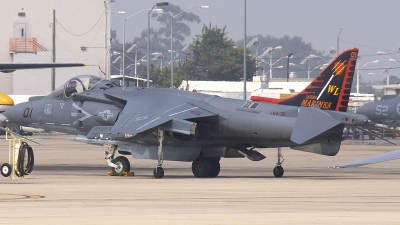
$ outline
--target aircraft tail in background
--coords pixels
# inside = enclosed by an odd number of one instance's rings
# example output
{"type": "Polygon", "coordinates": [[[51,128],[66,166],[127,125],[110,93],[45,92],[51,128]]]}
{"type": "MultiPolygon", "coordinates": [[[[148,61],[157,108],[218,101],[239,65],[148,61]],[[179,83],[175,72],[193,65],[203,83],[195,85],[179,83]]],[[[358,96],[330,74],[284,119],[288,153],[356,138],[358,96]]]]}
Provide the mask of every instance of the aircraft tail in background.
{"type": "Polygon", "coordinates": [[[338,56],[319,74],[315,78],[303,91],[292,97],[284,99],[280,99],[257,96],[251,96],[251,100],[259,102],[274,104],[279,104],[283,105],[311,107],[317,104],[321,109],[346,112],[355,70],[358,53],[357,47],[343,52],[338,56]]]}

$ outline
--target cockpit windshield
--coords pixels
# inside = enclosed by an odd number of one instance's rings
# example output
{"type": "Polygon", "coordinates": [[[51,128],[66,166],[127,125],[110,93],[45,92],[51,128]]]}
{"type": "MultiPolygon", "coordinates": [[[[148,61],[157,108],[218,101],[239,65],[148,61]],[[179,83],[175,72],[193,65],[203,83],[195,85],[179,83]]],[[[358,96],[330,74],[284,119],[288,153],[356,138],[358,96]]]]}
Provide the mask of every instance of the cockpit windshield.
{"type": "Polygon", "coordinates": [[[98,83],[103,79],[99,77],[92,75],[80,75],[75,77],[74,77],[67,81],[66,83],[49,94],[50,97],[59,98],[69,98],[72,94],[77,93],[81,93],[85,91],[90,90],[98,83]]]}

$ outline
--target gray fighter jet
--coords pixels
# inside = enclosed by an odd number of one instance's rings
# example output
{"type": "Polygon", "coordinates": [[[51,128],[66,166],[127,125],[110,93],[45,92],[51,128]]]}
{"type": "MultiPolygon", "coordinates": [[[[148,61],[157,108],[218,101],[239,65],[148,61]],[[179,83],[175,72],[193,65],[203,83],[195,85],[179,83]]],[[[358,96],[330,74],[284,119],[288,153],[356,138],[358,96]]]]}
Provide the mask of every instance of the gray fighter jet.
{"type": "Polygon", "coordinates": [[[357,109],[357,113],[365,115],[369,117],[371,121],[375,123],[387,125],[390,127],[400,127],[400,98],[399,94],[394,96],[388,96],[387,98],[367,103],[357,109]]]}
{"type": "Polygon", "coordinates": [[[158,160],[153,173],[155,178],[161,178],[165,175],[162,166],[164,160],[181,161],[192,161],[192,172],[197,177],[217,177],[220,171],[220,158],[246,157],[254,162],[265,158],[256,148],[278,148],[278,157],[276,166],[272,172],[277,178],[283,175],[281,147],[285,147],[318,154],[333,156],[338,153],[342,139],[343,126],[347,124],[352,125],[363,125],[369,123],[366,116],[346,112],[358,51],[355,47],[342,53],[317,77],[315,82],[302,93],[302,98],[292,99],[290,104],[269,104],[251,101],[223,98],[215,96],[171,89],[166,89],[127,87],[123,88],[109,81],[90,75],[82,75],[73,78],[47,96],[32,99],[28,102],[10,107],[5,113],[6,118],[2,122],[10,120],[17,124],[78,135],[69,140],[91,144],[109,146],[105,157],[115,176],[130,171],[130,163],[125,156],[114,157],[117,151],[122,155],[130,155],[137,158],[158,160]]]}
{"type": "MultiPolygon", "coordinates": [[[[400,127],[400,95],[395,96],[387,96],[385,99],[379,100],[364,104],[364,105],[357,109],[357,113],[365,115],[374,123],[387,125],[390,127],[400,127]]],[[[400,150],[396,150],[373,156],[336,166],[338,168],[356,167],[365,165],[378,163],[396,159],[400,158],[400,150]]]]}

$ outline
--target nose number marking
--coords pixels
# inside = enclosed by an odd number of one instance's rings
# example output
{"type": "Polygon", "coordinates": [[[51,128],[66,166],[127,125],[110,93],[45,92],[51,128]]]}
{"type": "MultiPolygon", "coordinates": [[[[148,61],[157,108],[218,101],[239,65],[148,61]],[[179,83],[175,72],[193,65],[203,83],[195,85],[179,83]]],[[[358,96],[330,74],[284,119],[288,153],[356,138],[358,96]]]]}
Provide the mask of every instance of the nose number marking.
{"type": "Polygon", "coordinates": [[[31,118],[32,113],[33,109],[34,108],[27,108],[24,110],[23,117],[28,118],[28,117],[31,118]]]}

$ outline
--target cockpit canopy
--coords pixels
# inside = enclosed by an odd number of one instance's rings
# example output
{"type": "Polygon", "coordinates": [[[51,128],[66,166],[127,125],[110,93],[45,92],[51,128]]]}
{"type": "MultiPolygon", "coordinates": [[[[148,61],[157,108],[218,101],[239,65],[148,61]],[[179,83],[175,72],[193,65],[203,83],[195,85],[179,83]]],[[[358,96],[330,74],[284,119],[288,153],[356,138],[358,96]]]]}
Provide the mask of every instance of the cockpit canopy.
{"type": "Polygon", "coordinates": [[[96,86],[99,82],[103,80],[103,79],[97,76],[91,75],[80,75],[75,77],[74,77],[69,80],[63,85],[55,90],[49,94],[49,97],[59,98],[61,99],[65,98],[69,98],[72,94],[77,93],[81,93],[91,89],[96,86]]]}

